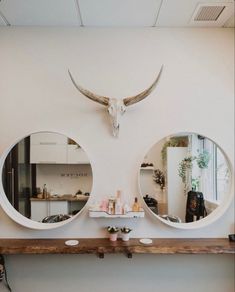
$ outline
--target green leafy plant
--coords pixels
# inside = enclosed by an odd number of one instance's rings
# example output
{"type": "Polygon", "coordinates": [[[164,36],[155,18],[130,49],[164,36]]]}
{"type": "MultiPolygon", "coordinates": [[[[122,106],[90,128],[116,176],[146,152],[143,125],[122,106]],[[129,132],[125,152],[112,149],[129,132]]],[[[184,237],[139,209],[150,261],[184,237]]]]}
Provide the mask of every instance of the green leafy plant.
{"type": "Polygon", "coordinates": [[[162,190],[165,186],[165,176],[163,172],[159,169],[155,169],[157,170],[154,170],[153,179],[156,183],[160,185],[160,186],[162,190]]]}
{"type": "Polygon", "coordinates": [[[186,183],[186,174],[187,170],[191,170],[193,165],[193,161],[197,158],[194,156],[190,156],[186,157],[180,162],[178,172],[179,176],[182,178],[182,182],[185,183],[186,183]]]}
{"type": "Polygon", "coordinates": [[[126,234],[131,232],[133,230],[127,227],[123,227],[122,229],[121,227],[121,231],[122,233],[126,233],[126,234]]]}
{"type": "Polygon", "coordinates": [[[117,233],[119,230],[119,228],[115,226],[108,226],[107,229],[108,232],[112,234],[117,233]]]}
{"type": "Polygon", "coordinates": [[[210,160],[210,155],[208,151],[202,151],[204,152],[200,153],[196,159],[198,167],[202,169],[203,169],[207,168],[210,160]]]}
{"type": "MultiPolygon", "coordinates": [[[[193,161],[196,160],[198,167],[201,169],[207,168],[210,160],[210,155],[207,151],[203,151],[203,152],[198,154],[198,156],[189,156],[185,158],[180,162],[178,172],[179,176],[182,178],[182,182],[185,183],[186,183],[186,174],[187,170],[191,170],[193,165],[193,161]]],[[[192,187],[196,188],[198,187],[197,184],[199,184],[199,180],[197,183],[197,179],[192,179],[192,187]]]]}
{"type": "Polygon", "coordinates": [[[192,190],[195,191],[199,190],[200,177],[196,178],[192,178],[191,184],[192,186],[192,190]]]}

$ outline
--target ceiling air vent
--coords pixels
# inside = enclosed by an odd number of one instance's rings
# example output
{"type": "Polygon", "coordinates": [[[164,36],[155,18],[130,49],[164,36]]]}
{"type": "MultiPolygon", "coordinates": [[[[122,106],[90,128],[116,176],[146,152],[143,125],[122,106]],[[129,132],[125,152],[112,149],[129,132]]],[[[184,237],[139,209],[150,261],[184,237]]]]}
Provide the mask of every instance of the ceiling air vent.
{"type": "Polygon", "coordinates": [[[194,21],[216,21],[219,17],[225,8],[225,6],[202,6],[199,10],[197,14],[194,19],[194,21]]]}
{"type": "Polygon", "coordinates": [[[209,26],[219,27],[223,26],[226,21],[233,15],[234,11],[234,2],[228,2],[224,3],[202,3],[197,6],[195,10],[191,19],[190,24],[194,26],[209,26]]]}

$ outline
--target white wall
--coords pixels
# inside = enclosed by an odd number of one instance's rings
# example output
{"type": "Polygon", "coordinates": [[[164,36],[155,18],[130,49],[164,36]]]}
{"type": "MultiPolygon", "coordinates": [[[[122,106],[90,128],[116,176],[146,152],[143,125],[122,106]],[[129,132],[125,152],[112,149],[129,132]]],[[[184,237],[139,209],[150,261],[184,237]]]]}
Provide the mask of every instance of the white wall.
{"type": "MultiPolygon", "coordinates": [[[[131,199],[138,194],[138,168],[145,154],[151,145],[168,135],[179,132],[197,132],[212,139],[222,147],[232,163],[233,159],[233,96],[234,92],[233,45],[233,29],[138,29],[130,30],[59,28],[25,28],[0,28],[0,154],[17,140],[33,132],[42,131],[52,131],[59,132],[79,141],[91,160],[94,178],[92,196],[98,199],[105,195],[114,194],[117,189],[122,189],[124,195],[131,199]],[[102,106],[88,100],[76,91],[68,77],[67,68],[71,70],[79,84],[100,94],[120,97],[133,95],[144,89],[153,81],[162,63],[164,63],[164,70],[158,87],[146,100],[129,108],[123,117],[119,139],[112,138],[108,124],[109,120],[102,106]]],[[[82,287],[81,291],[110,291],[111,280],[122,287],[130,285],[137,291],[142,286],[146,291],[161,290],[188,291],[195,279],[195,272],[200,274],[200,291],[232,291],[234,267],[232,263],[233,256],[177,256],[138,256],[132,261],[128,261],[122,256],[109,256],[102,261],[89,256],[76,256],[77,262],[71,256],[12,256],[6,259],[9,266],[9,277],[15,291],[31,292],[32,284],[35,291],[77,291],[81,282],[82,287]],[[94,265],[97,269],[91,270],[92,284],[86,272],[94,265]],[[180,272],[176,273],[177,264],[184,260],[180,272]],[[26,259],[28,263],[20,271],[20,266],[26,259]],[[202,265],[207,272],[200,273],[202,265]],[[112,274],[106,286],[107,277],[112,274]],[[177,285],[173,280],[177,276],[177,285]],[[158,270],[159,279],[155,277],[158,270]]],[[[195,230],[178,230],[165,225],[147,213],[145,219],[133,220],[113,220],[113,224],[121,225],[125,224],[133,228],[132,237],[227,237],[228,233],[234,232],[234,215],[232,205],[221,218],[209,226],[195,230]]],[[[110,220],[89,219],[86,210],[72,222],[59,229],[44,231],[29,230],[14,222],[0,209],[0,237],[104,237],[104,227],[110,224],[110,220]]]]}

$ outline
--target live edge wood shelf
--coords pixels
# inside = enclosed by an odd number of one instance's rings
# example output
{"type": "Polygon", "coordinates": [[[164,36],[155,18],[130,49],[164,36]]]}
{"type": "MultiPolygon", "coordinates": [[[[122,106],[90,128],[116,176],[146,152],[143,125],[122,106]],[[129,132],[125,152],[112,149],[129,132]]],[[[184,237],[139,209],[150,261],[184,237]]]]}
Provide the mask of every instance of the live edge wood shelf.
{"type": "Polygon", "coordinates": [[[97,254],[100,258],[104,258],[104,254],[117,253],[126,254],[130,259],[133,254],[235,254],[235,243],[225,238],[213,239],[187,239],[183,238],[179,239],[168,238],[162,239],[153,239],[153,243],[148,245],[141,244],[138,238],[132,239],[126,242],[119,240],[112,242],[105,238],[79,239],[79,244],[76,246],[66,246],[65,243],[66,239],[0,239],[0,254],[6,255],[21,254],[97,254]]]}

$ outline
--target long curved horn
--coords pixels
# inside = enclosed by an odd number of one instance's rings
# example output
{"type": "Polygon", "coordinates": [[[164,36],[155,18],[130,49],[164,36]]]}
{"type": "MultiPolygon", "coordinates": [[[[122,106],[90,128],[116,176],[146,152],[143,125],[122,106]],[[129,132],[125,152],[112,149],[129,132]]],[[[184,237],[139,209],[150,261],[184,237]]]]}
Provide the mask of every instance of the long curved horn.
{"type": "Polygon", "coordinates": [[[109,99],[108,97],[100,96],[89,91],[76,84],[76,83],[72,75],[68,69],[68,72],[72,82],[77,89],[77,90],[90,99],[103,105],[107,106],[109,103],[109,99]]]}
{"type": "Polygon", "coordinates": [[[158,75],[157,77],[151,86],[142,92],[137,95],[130,97],[124,98],[123,101],[126,106],[128,106],[136,103],[142,100],[146,97],[152,92],[155,87],[157,83],[160,78],[163,69],[163,65],[162,65],[158,75]]]}

